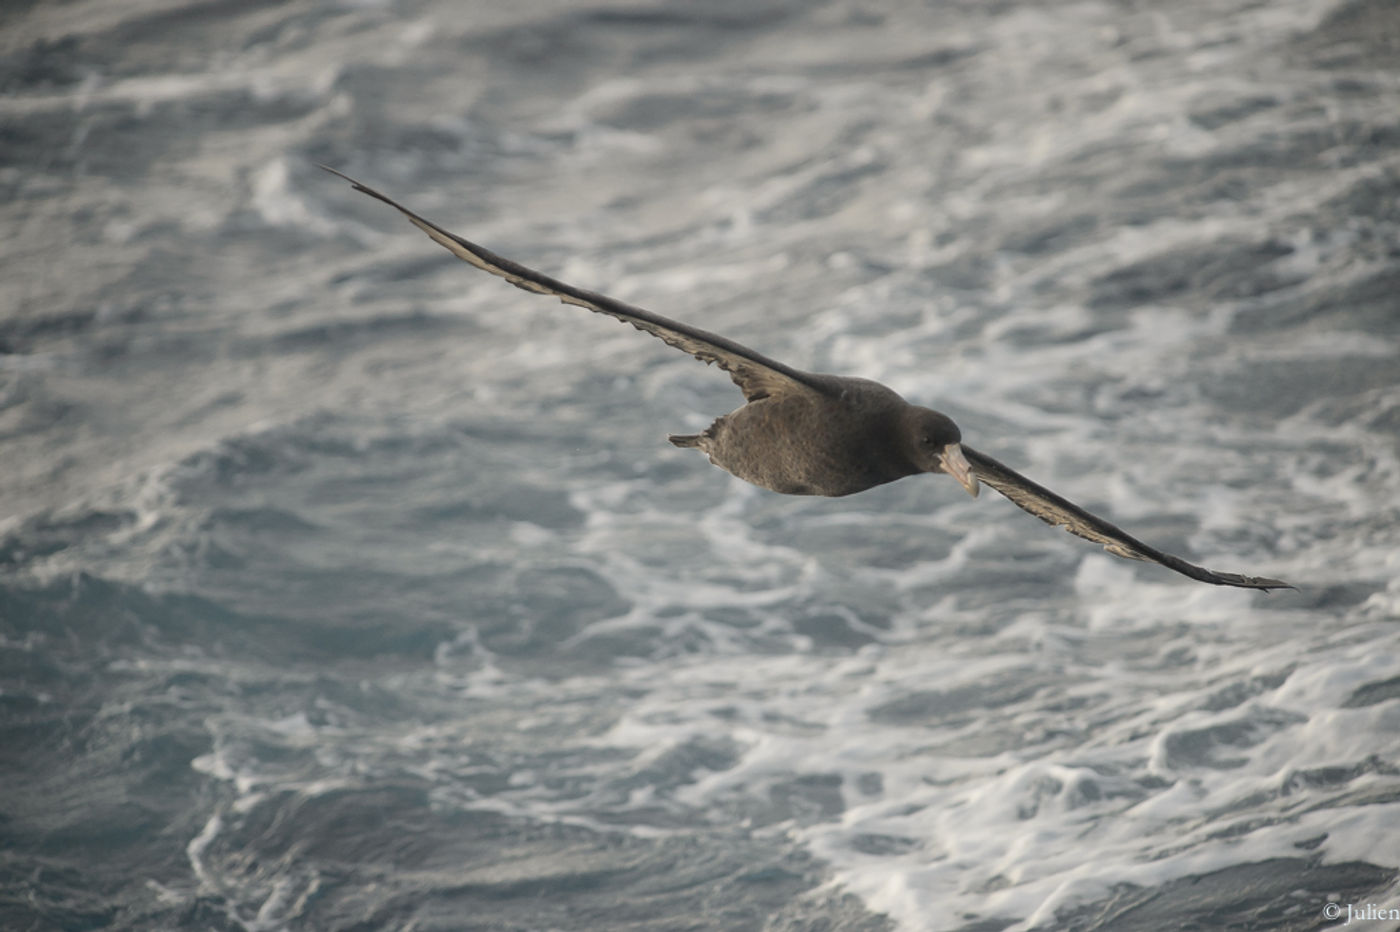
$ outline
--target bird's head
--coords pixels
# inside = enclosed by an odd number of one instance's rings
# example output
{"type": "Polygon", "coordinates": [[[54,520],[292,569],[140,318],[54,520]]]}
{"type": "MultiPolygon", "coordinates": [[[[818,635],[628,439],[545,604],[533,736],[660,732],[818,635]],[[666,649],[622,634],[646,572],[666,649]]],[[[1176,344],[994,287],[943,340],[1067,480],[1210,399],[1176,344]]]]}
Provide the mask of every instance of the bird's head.
{"type": "Polygon", "coordinates": [[[958,481],[971,496],[976,497],[979,491],[979,482],[961,448],[961,434],[955,423],[944,414],[923,407],[911,406],[905,412],[904,434],[909,455],[915,466],[924,472],[949,474],[958,481]]]}

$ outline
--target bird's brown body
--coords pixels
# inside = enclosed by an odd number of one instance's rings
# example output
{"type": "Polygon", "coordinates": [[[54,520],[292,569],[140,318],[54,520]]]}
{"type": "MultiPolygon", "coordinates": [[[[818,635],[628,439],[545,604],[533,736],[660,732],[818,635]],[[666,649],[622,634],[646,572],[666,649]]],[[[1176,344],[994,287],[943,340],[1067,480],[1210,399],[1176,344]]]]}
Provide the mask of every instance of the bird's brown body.
{"type": "Polygon", "coordinates": [[[694,446],[706,453],[715,465],[748,482],[776,492],[801,495],[846,496],[923,471],[902,447],[899,415],[908,402],[887,387],[866,379],[818,376],[829,383],[830,393],[797,392],[759,398],[720,418],[701,434],[669,438],[678,446],[694,446]]]}

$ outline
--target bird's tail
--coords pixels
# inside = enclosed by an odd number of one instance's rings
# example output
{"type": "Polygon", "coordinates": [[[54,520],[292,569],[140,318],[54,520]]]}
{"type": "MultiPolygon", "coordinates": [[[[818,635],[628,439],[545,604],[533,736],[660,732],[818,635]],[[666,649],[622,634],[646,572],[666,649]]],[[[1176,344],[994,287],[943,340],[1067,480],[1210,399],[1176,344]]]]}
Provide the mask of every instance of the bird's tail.
{"type": "Polygon", "coordinates": [[[668,438],[673,445],[684,448],[691,448],[700,446],[702,434],[684,435],[671,434],[668,438]]]}

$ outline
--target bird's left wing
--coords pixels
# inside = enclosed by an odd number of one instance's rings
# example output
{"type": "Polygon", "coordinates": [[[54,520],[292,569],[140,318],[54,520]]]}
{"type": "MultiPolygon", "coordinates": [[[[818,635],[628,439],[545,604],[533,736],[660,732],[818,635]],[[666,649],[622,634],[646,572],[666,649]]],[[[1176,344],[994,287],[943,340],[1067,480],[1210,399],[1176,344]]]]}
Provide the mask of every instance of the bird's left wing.
{"type": "Polygon", "coordinates": [[[1098,517],[1029,479],[987,455],[963,445],[962,450],[978,479],[995,489],[1025,511],[1054,526],[1062,526],[1072,534],[1100,544],[1110,553],[1131,559],[1157,563],[1196,580],[1217,585],[1267,590],[1294,587],[1280,580],[1213,571],[1147,545],[1106,520],[1098,517]]]}
{"type": "Polygon", "coordinates": [[[811,374],[794,369],[719,335],[686,325],[602,294],[575,287],[506,258],[461,237],[416,214],[382,193],[334,169],[321,165],[323,169],[349,182],[357,190],[394,207],[431,238],[459,258],[478,268],[500,277],[521,289],[539,294],[552,295],[564,302],[616,318],[708,363],[714,363],[727,372],[748,401],[795,391],[830,392],[830,386],[811,374]]]}

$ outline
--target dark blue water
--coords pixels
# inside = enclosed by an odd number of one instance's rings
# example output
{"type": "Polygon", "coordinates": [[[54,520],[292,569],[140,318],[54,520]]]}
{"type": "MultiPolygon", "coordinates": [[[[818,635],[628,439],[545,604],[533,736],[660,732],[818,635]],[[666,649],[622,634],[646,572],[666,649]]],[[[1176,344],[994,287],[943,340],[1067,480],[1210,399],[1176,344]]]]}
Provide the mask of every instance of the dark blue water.
{"type": "Polygon", "coordinates": [[[1028,3],[198,3],[139,0],[116,4],[18,4],[0,13],[0,929],[213,929],[1318,929],[1400,905],[1400,10],[1392,1],[1040,5],[1028,3]],[[339,167],[505,255],[739,340],[799,367],[873,377],[956,418],[969,442],[1165,548],[1217,568],[1288,578],[1300,592],[1225,591],[1106,555],[987,494],[974,502],[947,479],[915,478],[839,501],[781,497],[737,482],[664,436],[698,429],[742,400],[724,375],[608,319],[519,292],[456,261],[393,214],[313,166],[339,167]]]}

